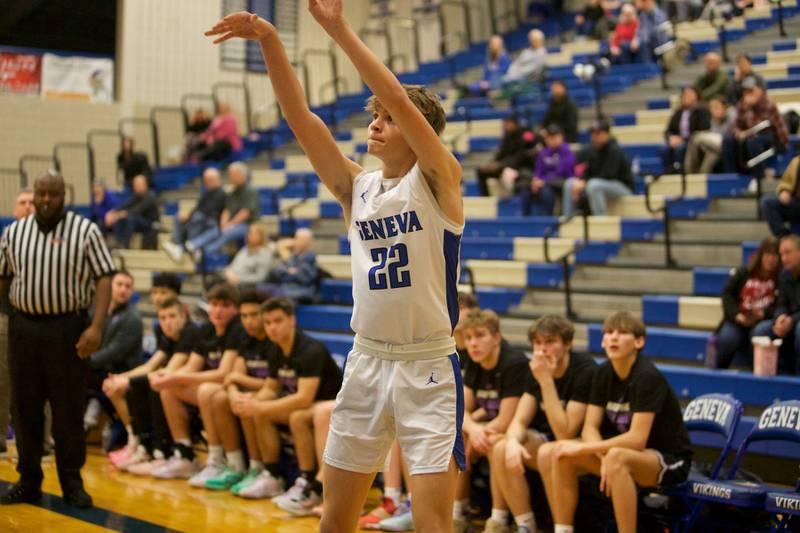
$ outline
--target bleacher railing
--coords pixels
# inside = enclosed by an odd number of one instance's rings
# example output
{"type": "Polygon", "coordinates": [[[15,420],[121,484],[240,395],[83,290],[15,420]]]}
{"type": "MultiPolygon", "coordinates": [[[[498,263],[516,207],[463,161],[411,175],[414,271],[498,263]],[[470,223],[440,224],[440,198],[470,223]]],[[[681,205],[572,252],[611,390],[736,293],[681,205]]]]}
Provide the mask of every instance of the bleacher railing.
{"type": "Polygon", "coordinates": [[[543,239],[543,249],[545,261],[549,264],[557,263],[561,263],[564,287],[565,305],[565,316],[571,319],[575,319],[578,315],[573,311],[572,300],[571,279],[570,258],[576,255],[589,244],[589,222],[588,217],[584,211],[577,211],[574,214],[552,226],[548,227],[545,231],[543,239]],[[550,250],[550,240],[560,231],[561,227],[575,219],[577,217],[582,217],[582,233],[583,239],[581,243],[576,245],[570,250],[557,258],[552,258],[550,250]]]}
{"type": "Polygon", "coordinates": [[[665,266],[674,268],[677,264],[673,257],[672,250],[669,207],[673,204],[684,199],[686,195],[687,185],[687,181],[685,172],[681,165],[680,180],[680,194],[676,197],[672,197],[664,196],[662,205],[654,208],[651,196],[651,190],[654,184],[660,180],[661,175],[645,183],[645,205],[647,210],[652,214],[662,214],[664,233],[665,255],[665,266]]]}
{"type": "Polygon", "coordinates": [[[18,165],[20,178],[20,183],[22,188],[27,188],[32,186],[32,181],[39,175],[48,170],[55,168],[55,163],[52,155],[32,154],[25,154],[20,157],[18,165]]]}
{"type": "Polygon", "coordinates": [[[15,201],[17,194],[23,187],[22,181],[19,169],[7,168],[0,168],[0,216],[8,216],[12,215],[15,201]]]}

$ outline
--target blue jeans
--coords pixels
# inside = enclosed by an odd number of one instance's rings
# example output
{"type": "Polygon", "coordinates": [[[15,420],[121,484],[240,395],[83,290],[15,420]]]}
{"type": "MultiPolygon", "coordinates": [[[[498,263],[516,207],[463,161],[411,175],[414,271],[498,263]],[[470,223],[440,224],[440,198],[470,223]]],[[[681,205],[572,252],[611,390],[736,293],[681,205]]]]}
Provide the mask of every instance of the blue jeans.
{"type": "MultiPolygon", "coordinates": [[[[591,178],[587,182],[583,193],[587,198],[591,211],[591,215],[606,215],[608,211],[607,200],[617,198],[631,194],[630,190],[627,186],[620,182],[615,180],[608,180],[600,178],[591,178]]],[[[563,215],[568,217],[575,213],[575,203],[572,198],[572,191],[576,182],[580,178],[570,178],[565,182],[563,194],[562,205],[563,215]]]]}
{"type": "Polygon", "coordinates": [[[724,321],[717,335],[717,355],[716,368],[721,368],[725,369],[729,368],[733,360],[739,355],[749,360],[750,366],[752,366],[752,345],[750,341],[751,328],[742,326],[737,323],[728,321],[724,321]]]}
{"type": "Polygon", "coordinates": [[[777,237],[781,237],[791,233],[791,226],[800,222],[800,200],[793,196],[787,205],[780,203],[776,194],[770,193],[763,196],[760,201],[761,209],[763,215],[767,222],[772,234],[777,237]],[[787,222],[789,226],[787,229],[787,222]]]}
{"type": "Polygon", "coordinates": [[[238,224],[220,232],[220,229],[216,226],[205,231],[193,239],[186,242],[187,246],[190,250],[201,249],[206,253],[215,254],[219,252],[223,246],[232,241],[245,239],[248,229],[248,224],[238,224]]]}
{"type": "Polygon", "coordinates": [[[172,241],[177,244],[183,244],[188,240],[194,239],[206,231],[217,227],[219,222],[208,217],[203,213],[195,211],[185,223],[181,223],[175,216],[175,224],[172,241]]]}
{"type": "Polygon", "coordinates": [[[524,187],[520,192],[521,209],[524,216],[552,216],[555,204],[555,192],[552,187],[548,185],[544,185],[535,195],[529,186],[524,187]]]}
{"type": "MultiPolygon", "coordinates": [[[[792,329],[787,336],[783,338],[783,343],[779,350],[778,361],[778,374],[797,374],[797,354],[800,353],[800,322],[797,323],[793,325],[792,329]]],[[[772,339],[778,338],[773,331],[774,320],[770,319],[758,323],[752,330],[751,337],[762,336],[766,336],[772,339]]]]}
{"type": "Polygon", "coordinates": [[[136,214],[129,214],[124,218],[119,220],[114,224],[113,229],[116,240],[123,248],[128,248],[132,237],[135,232],[146,233],[150,231],[152,227],[152,221],[136,214]]]}

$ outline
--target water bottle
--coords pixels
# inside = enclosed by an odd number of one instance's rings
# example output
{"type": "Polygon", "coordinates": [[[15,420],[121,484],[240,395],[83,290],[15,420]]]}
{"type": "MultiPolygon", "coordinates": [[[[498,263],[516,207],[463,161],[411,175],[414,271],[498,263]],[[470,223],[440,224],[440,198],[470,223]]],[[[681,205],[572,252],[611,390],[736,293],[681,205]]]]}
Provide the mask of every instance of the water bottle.
{"type": "Polygon", "coordinates": [[[638,155],[633,158],[633,159],[631,167],[632,172],[634,176],[638,176],[640,173],[641,168],[640,167],[640,159],[638,155]]]}

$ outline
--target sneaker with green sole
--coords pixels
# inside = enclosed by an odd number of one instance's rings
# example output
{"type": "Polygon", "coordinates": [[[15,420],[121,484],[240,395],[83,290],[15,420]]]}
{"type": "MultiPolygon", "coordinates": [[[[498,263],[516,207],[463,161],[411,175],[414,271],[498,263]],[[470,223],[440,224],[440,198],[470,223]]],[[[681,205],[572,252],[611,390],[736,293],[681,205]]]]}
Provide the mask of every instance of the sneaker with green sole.
{"type": "Polygon", "coordinates": [[[229,490],[234,485],[243,479],[245,474],[242,472],[238,472],[228,467],[226,467],[220,474],[210,479],[205,482],[205,487],[210,490],[229,490]]]}
{"type": "Polygon", "coordinates": [[[237,483],[232,486],[230,490],[234,495],[238,495],[240,491],[250,485],[260,474],[262,470],[258,469],[250,469],[246,475],[237,483]]]}

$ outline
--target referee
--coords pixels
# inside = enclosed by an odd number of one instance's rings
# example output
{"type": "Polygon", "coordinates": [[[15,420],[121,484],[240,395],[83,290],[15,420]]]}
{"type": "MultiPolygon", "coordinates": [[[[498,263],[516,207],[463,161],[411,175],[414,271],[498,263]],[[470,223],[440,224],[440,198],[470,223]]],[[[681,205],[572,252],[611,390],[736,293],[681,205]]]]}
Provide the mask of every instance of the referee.
{"type": "Polygon", "coordinates": [[[84,490],[80,472],[86,456],[83,420],[89,357],[99,346],[110,299],[110,277],[114,270],[113,261],[97,226],[87,219],[64,209],[65,186],[63,179],[56,171],[48,171],[36,179],[34,186],[35,213],[13,223],[0,240],[0,295],[8,294],[11,305],[9,324],[11,403],[17,438],[19,480],[0,500],[0,504],[14,504],[40,500],[43,474],[40,464],[43,449],[44,405],[48,400],[52,409],[57,470],[65,504],[85,509],[92,506],[92,499],[84,490]],[[94,303],[94,314],[90,323],[88,309],[94,303]]]}

